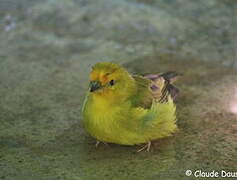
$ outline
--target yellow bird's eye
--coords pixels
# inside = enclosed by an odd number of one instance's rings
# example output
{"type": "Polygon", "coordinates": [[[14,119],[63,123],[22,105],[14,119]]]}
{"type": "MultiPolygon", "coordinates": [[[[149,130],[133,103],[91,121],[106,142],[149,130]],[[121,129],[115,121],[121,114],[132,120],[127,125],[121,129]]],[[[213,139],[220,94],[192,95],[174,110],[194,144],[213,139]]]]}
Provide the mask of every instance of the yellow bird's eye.
{"type": "Polygon", "coordinates": [[[113,86],[115,83],[114,79],[113,81],[112,79],[109,83],[110,86],[113,86]]]}

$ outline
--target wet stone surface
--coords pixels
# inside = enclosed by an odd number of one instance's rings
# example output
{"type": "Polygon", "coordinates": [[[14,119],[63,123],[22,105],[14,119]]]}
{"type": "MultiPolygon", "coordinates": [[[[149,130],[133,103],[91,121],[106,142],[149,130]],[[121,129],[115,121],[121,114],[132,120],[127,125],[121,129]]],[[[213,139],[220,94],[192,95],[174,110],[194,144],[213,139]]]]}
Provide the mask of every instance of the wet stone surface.
{"type": "Polygon", "coordinates": [[[144,1],[140,0],[124,1],[101,0],[96,2],[91,0],[53,0],[34,2],[27,0],[12,0],[7,2],[0,2],[0,129],[0,179],[48,180],[61,179],[165,179],[191,179],[184,174],[186,170],[236,170],[237,148],[237,86],[236,53],[234,49],[236,45],[236,15],[237,3],[231,0],[215,1],[190,1],[178,0],[172,1],[156,0],[144,1]],[[177,99],[177,120],[179,131],[172,137],[160,140],[154,143],[149,153],[145,152],[136,153],[140,146],[129,147],[112,144],[108,146],[101,145],[96,149],[94,145],[96,141],[84,131],[81,121],[81,108],[88,83],[88,74],[92,65],[101,61],[111,61],[121,64],[134,74],[144,74],[170,71],[176,71],[183,74],[175,85],[180,88],[180,94],[177,99]]]}

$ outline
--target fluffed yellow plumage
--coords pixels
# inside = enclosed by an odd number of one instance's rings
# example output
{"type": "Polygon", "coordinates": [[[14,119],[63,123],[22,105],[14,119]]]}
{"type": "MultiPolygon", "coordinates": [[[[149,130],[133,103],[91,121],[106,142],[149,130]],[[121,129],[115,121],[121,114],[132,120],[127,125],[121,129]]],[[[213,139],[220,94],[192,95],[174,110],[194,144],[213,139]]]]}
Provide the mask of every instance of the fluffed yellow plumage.
{"type": "Polygon", "coordinates": [[[175,112],[176,108],[173,102],[173,98],[177,95],[178,89],[171,84],[177,75],[176,73],[172,72],[162,74],[143,76],[132,76],[123,68],[117,64],[109,63],[99,63],[94,66],[90,74],[90,88],[85,99],[82,111],[85,128],[89,133],[93,137],[100,141],[126,145],[132,145],[145,143],[149,143],[153,140],[169,136],[177,129],[175,112]]]}

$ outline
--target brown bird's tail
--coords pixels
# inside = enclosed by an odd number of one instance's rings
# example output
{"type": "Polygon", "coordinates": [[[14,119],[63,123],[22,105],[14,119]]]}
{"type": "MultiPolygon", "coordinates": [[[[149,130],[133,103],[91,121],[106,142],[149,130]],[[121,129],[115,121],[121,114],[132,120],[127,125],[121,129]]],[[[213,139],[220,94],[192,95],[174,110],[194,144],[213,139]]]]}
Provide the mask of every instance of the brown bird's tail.
{"type": "Polygon", "coordinates": [[[175,87],[172,83],[176,81],[178,77],[178,76],[182,75],[177,73],[178,72],[167,72],[160,75],[160,76],[164,78],[165,80],[166,82],[167,80],[167,89],[173,100],[175,100],[179,92],[179,89],[175,87]]]}

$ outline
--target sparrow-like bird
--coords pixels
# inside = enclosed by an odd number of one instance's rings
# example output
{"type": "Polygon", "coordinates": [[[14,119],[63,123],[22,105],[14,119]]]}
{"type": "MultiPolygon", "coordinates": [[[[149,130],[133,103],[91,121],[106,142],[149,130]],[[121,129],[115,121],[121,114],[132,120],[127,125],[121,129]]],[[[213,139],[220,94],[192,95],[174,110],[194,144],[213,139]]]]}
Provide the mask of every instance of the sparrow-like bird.
{"type": "Polygon", "coordinates": [[[178,93],[178,89],[172,85],[178,74],[174,72],[169,72],[161,74],[153,74],[145,76],[133,75],[129,74],[122,66],[113,63],[103,62],[94,65],[90,74],[90,80],[89,89],[83,105],[82,114],[83,112],[83,120],[85,128],[90,135],[97,139],[98,142],[106,142],[127,145],[146,144],[140,151],[146,149],[149,151],[152,139],[154,140],[170,136],[177,130],[175,110],[176,112],[176,107],[173,101],[178,93]]]}

